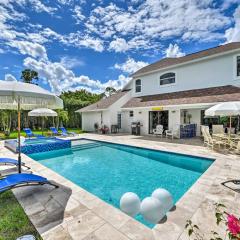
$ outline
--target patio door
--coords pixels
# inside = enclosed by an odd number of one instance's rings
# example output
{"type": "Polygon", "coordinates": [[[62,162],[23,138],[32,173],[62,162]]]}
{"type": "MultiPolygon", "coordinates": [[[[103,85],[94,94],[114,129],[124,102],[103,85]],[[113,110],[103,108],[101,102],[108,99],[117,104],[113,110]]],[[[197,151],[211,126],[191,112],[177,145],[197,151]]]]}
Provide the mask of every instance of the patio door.
{"type": "Polygon", "coordinates": [[[155,129],[157,125],[163,125],[164,130],[168,129],[168,111],[150,111],[149,114],[149,134],[151,134],[153,133],[153,129],[155,129]]]}

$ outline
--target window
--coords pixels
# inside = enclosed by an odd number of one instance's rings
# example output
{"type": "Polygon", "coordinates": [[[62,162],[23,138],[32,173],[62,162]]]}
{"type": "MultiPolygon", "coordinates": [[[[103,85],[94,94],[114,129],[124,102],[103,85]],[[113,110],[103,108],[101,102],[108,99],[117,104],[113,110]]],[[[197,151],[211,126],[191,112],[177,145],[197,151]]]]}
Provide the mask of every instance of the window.
{"type": "Polygon", "coordinates": [[[175,83],[175,73],[169,72],[171,73],[166,73],[160,76],[160,85],[172,84],[175,83]]]}
{"type": "Polygon", "coordinates": [[[122,123],[121,118],[121,114],[118,114],[117,116],[118,128],[121,129],[121,121],[122,123]]]}
{"type": "Polygon", "coordinates": [[[134,112],[132,111],[129,112],[129,117],[133,117],[134,116],[134,112]]]}
{"type": "Polygon", "coordinates": [[[137,93],[141,92],[141,79],[137,79],[135,82],[135,92],[137,93]]]}
{"type": "Polygon", "coordinates": [[[237,72],[237,77],[240,77],[240,56],[237,56],[237,64],[236,62],[237,66],[237,70],[236,68],[237,72]]]}

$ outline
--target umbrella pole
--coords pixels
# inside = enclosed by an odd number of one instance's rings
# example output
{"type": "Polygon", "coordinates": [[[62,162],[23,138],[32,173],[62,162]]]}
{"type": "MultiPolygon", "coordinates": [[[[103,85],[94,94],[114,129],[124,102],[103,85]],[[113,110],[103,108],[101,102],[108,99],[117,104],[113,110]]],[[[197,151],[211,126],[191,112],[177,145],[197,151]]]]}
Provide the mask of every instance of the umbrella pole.
{"type": "Polygon", "coordinates": [[[230,115],[230,121],[229,128],[230,126],[229,135],[229,142],[231,138],[231,124],[232,126],[231,121],[232,119],[230,115]]]}
{"type": "Polygon", "coordinates": [[[42,134],[43,136],[43,132],[44,122],[44,117],[42,115],[42,134]]]}
{"type": "Polygon", "coordinates": [[[21,144],[20,140],[21,122],[21,118],[20,103],[20,96],[18,99],[18,172],[21,173],[21,144]]]}

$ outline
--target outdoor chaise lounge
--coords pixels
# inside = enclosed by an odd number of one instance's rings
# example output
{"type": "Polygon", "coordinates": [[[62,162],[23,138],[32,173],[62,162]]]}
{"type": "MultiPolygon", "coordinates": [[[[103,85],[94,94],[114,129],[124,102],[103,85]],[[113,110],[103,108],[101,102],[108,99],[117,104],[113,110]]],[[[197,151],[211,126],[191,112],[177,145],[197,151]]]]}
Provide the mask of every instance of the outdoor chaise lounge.
{"type": "Polygon", "coordinates": [[[233,180],[229,180],[221,183],[222,185],[231,190],[236,192],[240,193],[240,185],[240,180],[235,179],[233,180]],[[239,188],[234,188],[230,185],[228,184],[232,184],[237,185],[239,186],[239,188]]]}
{"type": "Polygon", "coordinates": [[[58,132],[58,130],[54,127],[50,127],[50,129],[53,134],[53,135],[58,136],[56,135],[61,136],[67,137],[68,135],[68,134],[61,132],[62,133],[58,132]]]}
{"type": "Polygon", "coordinates": [[[46,138],[42,135],[38,134],[34,134],[30,128],[25,128],[23,129],[27,136],[27,137],[32,138],[30,137],[44,138],[46,138]]]}
{"type": "MultiPolygon", "coordinates": [[[[0,165],[11,165],[18,166],[18,161],[14,159],[10,158],[0,158],[0,165]]],[[[22,166],[28,168],[26,169],[30,169],[30,167],[26,166],[25,163],[22,162],[22,166]]]]}
{"type": "Polygon", "coordinates": [[[61,129],[62,134],[73,135],[71,136],[76,136],[76,133],[72,132],[68,132],[65,127],[59,127],[60,131],[61,129]]]}
{"type": "Polygon", "coordinates": [[[68,136],[69,135],[63,132],[62,133],[58,132],[58,130],[54,127],[50,127],[50,129],[53,134],[53,135],[57,136],[56,135],[64,136],[68,136]]]}
{"type": "Polygon", "coordinates": [[[24,173],[19,173],[15,174],[12,174],[2,178],[1,180],[0,178],[0,193],[4,192],[11,189],[24,186],[32,186],[48,184],[53,186],[57,188],[58,186],[50,182],[45,178],[34,174],[24,173]]]}

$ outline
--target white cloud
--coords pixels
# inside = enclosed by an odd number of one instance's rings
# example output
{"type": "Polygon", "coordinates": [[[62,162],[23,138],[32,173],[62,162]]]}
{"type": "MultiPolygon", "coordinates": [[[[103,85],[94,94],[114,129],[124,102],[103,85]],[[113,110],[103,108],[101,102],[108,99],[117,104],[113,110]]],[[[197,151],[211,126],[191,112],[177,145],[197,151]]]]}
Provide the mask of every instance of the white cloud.
{"type": "Polygon", "coordinates": [[[24,58],[24,66],[32,69],[38,72],[40,78],[48,82],[52,90],[56,93],[60,93],[69,89],[78,89],[79,87],[84,88],[90,88],[94,91],[103,92],[107,86],[111,86],[117,89],[122,88],[125,83],[130,79],[121,74],[116,80],[110,80],[102,84],[99,80],[94,80],[89,77],[84,75],[76,76],[73,71],[65,67],[62,63],[58,62],[52,62],[48,60],[44,61],[45,60],[37,60],[30,57],[24,58]]]}
{"type": "Polygon", "coordinates": [[[72,11],[74,12],[73,17],[76,21],[77,25],[78,24],[82,23],[85,18],[85,17],[82,13],[82,8],[79,6],[75,6],[74,10],[72,11]]]}
{"type": "Polygon", "coordinates": [[[114,50],[116,52],[124,52],[128,50],[130,48],[128,44],[125,39],[121,38],[118,38],[114,40],[110,43],[109,48],[110,50],[114,50]]]}
{"type": "Polygon", "coordinates": [[[5,74],[5,81],[17,81],[17,79],[11,74],[5,74]]]}
{"type": "Polygon", "coordinates": [[[83,61],[80,59],[76,57],[68,56],[63,56],[60,61],[61,64],[67,68],[71,69],[75,67],[85,66],[83,65],[85,65],[84,61],[83,61]]]}
{"type": "Polygon", "coordinates": [[[177,57],[181,57],[185,55],[185,53],[183,53],[179,46],[176,44],[172,45],[174,44],[169,44],[168,48],[165,51],[166,57],[172,58],[177,57]]]}
{"type": "Polygon", "coordinates": [[[98,6],[94,9],[85,25],[87,27],[88,31],[101,37],[109,39],[110,43],[110,50],[114,50],[117,52],[123,52],[134,48],[139,50],[139,44],[134,44],[134,40],[131,46],[129,45],[130,40],[137,36],[139,41],[145,41],[145,49],[149,49],[152,45],[152,43],[159,43],[159,40],[177,37],[187,40],[210,41],[223,39],[223,34],[218,32],[232,23],[230,17],[225,16],[221,9],[215,8],[212,0],[203,1],[195,0],[191,1],[183,0],[174,1],[162,0],[148,0],[144,1],[139,1],[138,4],[128,7],[127,9],[118,7],[116,4],[111,3],[105,7],[98,6]],[[113,35],[115,39],[112,39],[113,35]]]}
{"type": "Polygon", "coordinates": [[[47,55],[45,47],[37,43],[30,42],[26,41],[19,41],[15,40],[8,44],[12,47],[17,48],[18,48],[21,54],[26,54],[36,58],[38,57],[40,58],[47,59],[47,55]]]}
{"type": "Polygon", "coordinates": [[[56,8],[50,7],[43,4],[42,1],[38,0],[32,0],[28,1],[32,4],[32,6],[36,11],[37,12],[46,12],[50,14],[51,14],[57,10],[56,8]]]}
{"type": "Polygon", "coordinates": [[[227,43],[232,42],[240,41],[240,6],[237,8],[236,9],[234,13],[234,26],[230,28],[225,31],[225,35],[226,41],[227,43]]]}
{"type": "Polygon", "coordinates": [[[136,61],[132,58],[128,58],[127,61],[121,64],[117,63],[114,66],[115,68],[120,70],[126,73],[131,74],[135,72],[145,66],[149,64],[148,63],[141,61],[136,61]]]}

